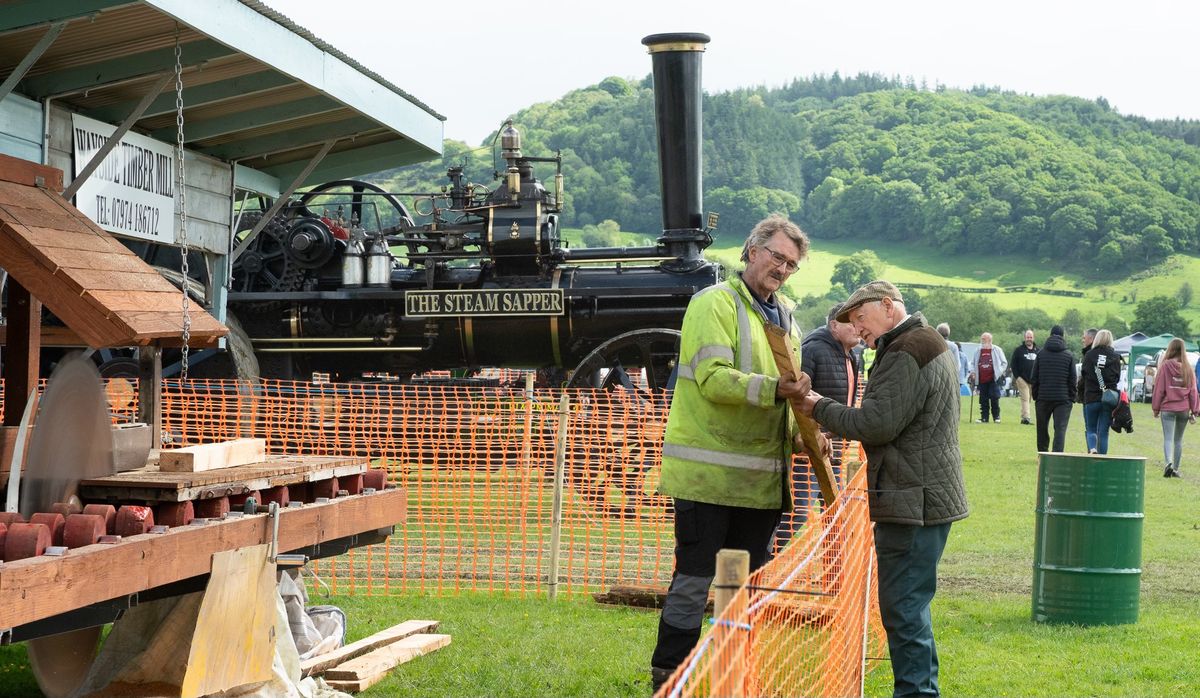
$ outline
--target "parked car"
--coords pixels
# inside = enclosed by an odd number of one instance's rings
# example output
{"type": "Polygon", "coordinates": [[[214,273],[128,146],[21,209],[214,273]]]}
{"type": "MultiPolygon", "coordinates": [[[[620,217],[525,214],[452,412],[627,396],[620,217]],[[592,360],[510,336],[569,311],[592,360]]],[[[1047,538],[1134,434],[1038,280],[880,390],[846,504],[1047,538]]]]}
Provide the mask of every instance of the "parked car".
{"type": "Polygon", "coordinates": [[[1152,381],[1155,370],[1144,363],[1139,363],[1134,366],[1133,371],[1133,375],[1129,392],[1131,402],[1148,402],[1150,399],[1150,393],[1146,388],[1147,373],[1149,373],[1149,378],[1152,387],[1152,381]]]}

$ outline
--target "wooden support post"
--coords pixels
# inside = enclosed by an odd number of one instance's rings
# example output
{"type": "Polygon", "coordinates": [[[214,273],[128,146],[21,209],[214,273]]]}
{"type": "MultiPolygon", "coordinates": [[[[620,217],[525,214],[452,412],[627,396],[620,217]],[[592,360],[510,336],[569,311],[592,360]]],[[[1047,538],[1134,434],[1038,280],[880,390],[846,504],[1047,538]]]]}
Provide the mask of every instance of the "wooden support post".
{"type": "Polygon", "coordinates": [[[30,294],[28,290],[10,276],[8,284],[7,341],[5,348],[3,371],[5,390],[3,426],[18,426],[30,395],[38,386],[40,358],[41,321],[41,302],[30,294]]]}
{"type": "Polygon", "coordinates": [[[162,371],[161,348],[155,345],[141,346],[138,351],[139,364],[138,413],[138,421],[148,424],[151,429],[151,449],[155,452],[162,447],[162,371]]]}
{"type": "MultiPolygon", "coordinates": [[[[831,465],[828,460],[821,452],[819,445],[819,427],[812,418],[802,415],[797,407],[797,401],[793,400],[791,406],[798,423],[802,439],[822,494],[822,498],[826,507],[832,506],[837,497],[838,487],[831,465]]],[[[789,334],[782,328],[771,323],[765,323],[765,330],[778,369],[781,375],[800,375],[800,367],[794,361],[795,354],[789,334]]]]}
{"type": "Polygon", "coordinates": [[[750,556],[746,550],[722,549],[717,552],[716,565],[714,616],[717,622],[714,631],[714,659],[712,665],[712,695],[736,697],[745,696],[745,650],[748,640],[748,631],[742,627],[739,618],[722,618],[731,601],[745,583],[749,575],[750,556]]]}
{"type": "Polygon", "coordinates": [[[558,429],[556,435],[554,486],[552,504],[551,532],[548,583],[550,600],[555,600],[557,593],[559,560],[562,522],[562,500],[564,485],[565,455],[569,414],[569,395],[565,390],[560,400],[558,429]]]}

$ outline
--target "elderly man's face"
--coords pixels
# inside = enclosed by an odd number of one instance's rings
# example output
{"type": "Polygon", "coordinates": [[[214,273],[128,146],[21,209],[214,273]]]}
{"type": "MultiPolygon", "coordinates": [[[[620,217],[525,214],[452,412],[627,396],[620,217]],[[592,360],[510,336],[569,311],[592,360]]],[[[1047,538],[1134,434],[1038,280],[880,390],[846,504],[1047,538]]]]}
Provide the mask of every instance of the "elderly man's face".
{"type": "Polygon", "coordinates": [[[751,247],[748,253],[748,261],[742,278],[758,297],[765,300],[781,288],[797,267],[801,260],[801,253],[797,244],[783,232],[777,232],[762,245],[751,247]]]}
{"type": "Polygon", "coordinates": [[[992,343],[992,336],[988,333],[983,333],[980,340],[983,347],[990,347],[992,343]]]}
{"type": "Polygon", "coordinates": [[[869,302],[859,306],[850,312],[849,318],[855,330],[868,347],[875,347],[879,337],[894,328],[896,324],[894,316],[897,310],[889,298],[879,301],[869,302]]]}

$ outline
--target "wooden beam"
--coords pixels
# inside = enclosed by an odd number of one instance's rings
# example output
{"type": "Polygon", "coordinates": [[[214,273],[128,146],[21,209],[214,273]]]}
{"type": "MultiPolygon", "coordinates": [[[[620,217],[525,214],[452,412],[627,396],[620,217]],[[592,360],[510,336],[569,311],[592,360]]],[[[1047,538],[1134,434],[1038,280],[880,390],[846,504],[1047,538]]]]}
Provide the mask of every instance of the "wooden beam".
{"type": "MultiPolygon", "coordinates": [[[[832,506],[837,497],[838,487],[831,465],[820,449],[819,426],[812,418],[802,414],[797,407],[797,401],[791,400],[791,407],[799,426],[800,434],[821,491],[823,501],[826,507],[832,506]]],[[[795,353],[789,334],[783,328],[771,323],[765,323],[766,334],[780,375],[788,375],[799,376],[801,372],[800,366],[795,363],[795,353]]]]}
{"type": "MultiPolygon", "coordinates": [[[[61,557],[37,557],[0,564],[0,628],[10,628],[185,579],[211,573],[213,554],[268,542],[272,531],[267,514],[225,519],[204,525],[175,527],[162,534],[144,534],[126,538],[116,544],[99,544],[71,550],[61,557]]],[[[389,489],[369,494],[338,498],[327,503],[282,509],[279,513],[279,550],[286,552],[402,523],[406,515],[407,492],[402,489],[389,489]]]]}
{"type": "Polygon", "coordinates": [[[5,390],[5,400],[3,426],[18,426],[31,392],[37,388],[40,368],[41,303],[11,275],[8,282],[7,335],[3,365],[3,374],[5,390]]]}
{"type": "Polygon", "coordinates": [[[362,639],[318,656],[302,661],[300,667],[302,677],[319,674],[330,668],[378,648],[420,633],[431,633],[439,627],[439,621],[427,620],[409,620],[362,639]]]}
{"type": "Polygon", "coordinates": [[[6,181],[27,186],[40,186],[55,192],[61,192],[63,187],[63,174],[62,170],[0,153],[0,181],[6,181]]]}
{"type": "Polygon", "coordinates": [[[418,634],[380,648],[347,663],[326,671],[323,677],[330,686],[337,689],[352,692],[360,692],[384,679],[394,667],[412,660],[451,644],[451,636],[443,634],[418,634]]]}
{"type": "Polygon", "coordinates": [[[266,460],[266,440],[262,438],[242,438],[219,442],[192,446],[161,452],[159,463],[160,470],[166,472],[200,472],[256,463],[260,463],[266,460]]]}

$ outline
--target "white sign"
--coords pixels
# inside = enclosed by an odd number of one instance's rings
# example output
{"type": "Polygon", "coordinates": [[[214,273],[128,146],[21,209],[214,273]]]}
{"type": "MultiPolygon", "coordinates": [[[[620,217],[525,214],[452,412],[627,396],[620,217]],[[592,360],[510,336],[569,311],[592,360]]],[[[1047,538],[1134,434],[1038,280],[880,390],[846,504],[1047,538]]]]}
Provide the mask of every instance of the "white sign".
{"type": "MultiPolygon", "coordinates": [[[[79,189],[74,204],[102,228],[115,234],[170,244],[175,242],[178,223],[175,207],[174,186],[174,151],[171,146],[134,133],[127,133],[79,189]]],[[[72,118],[74,149],[74,175],[78,175],[116,130],[115,126],[75,114],[72,118]]]]}

